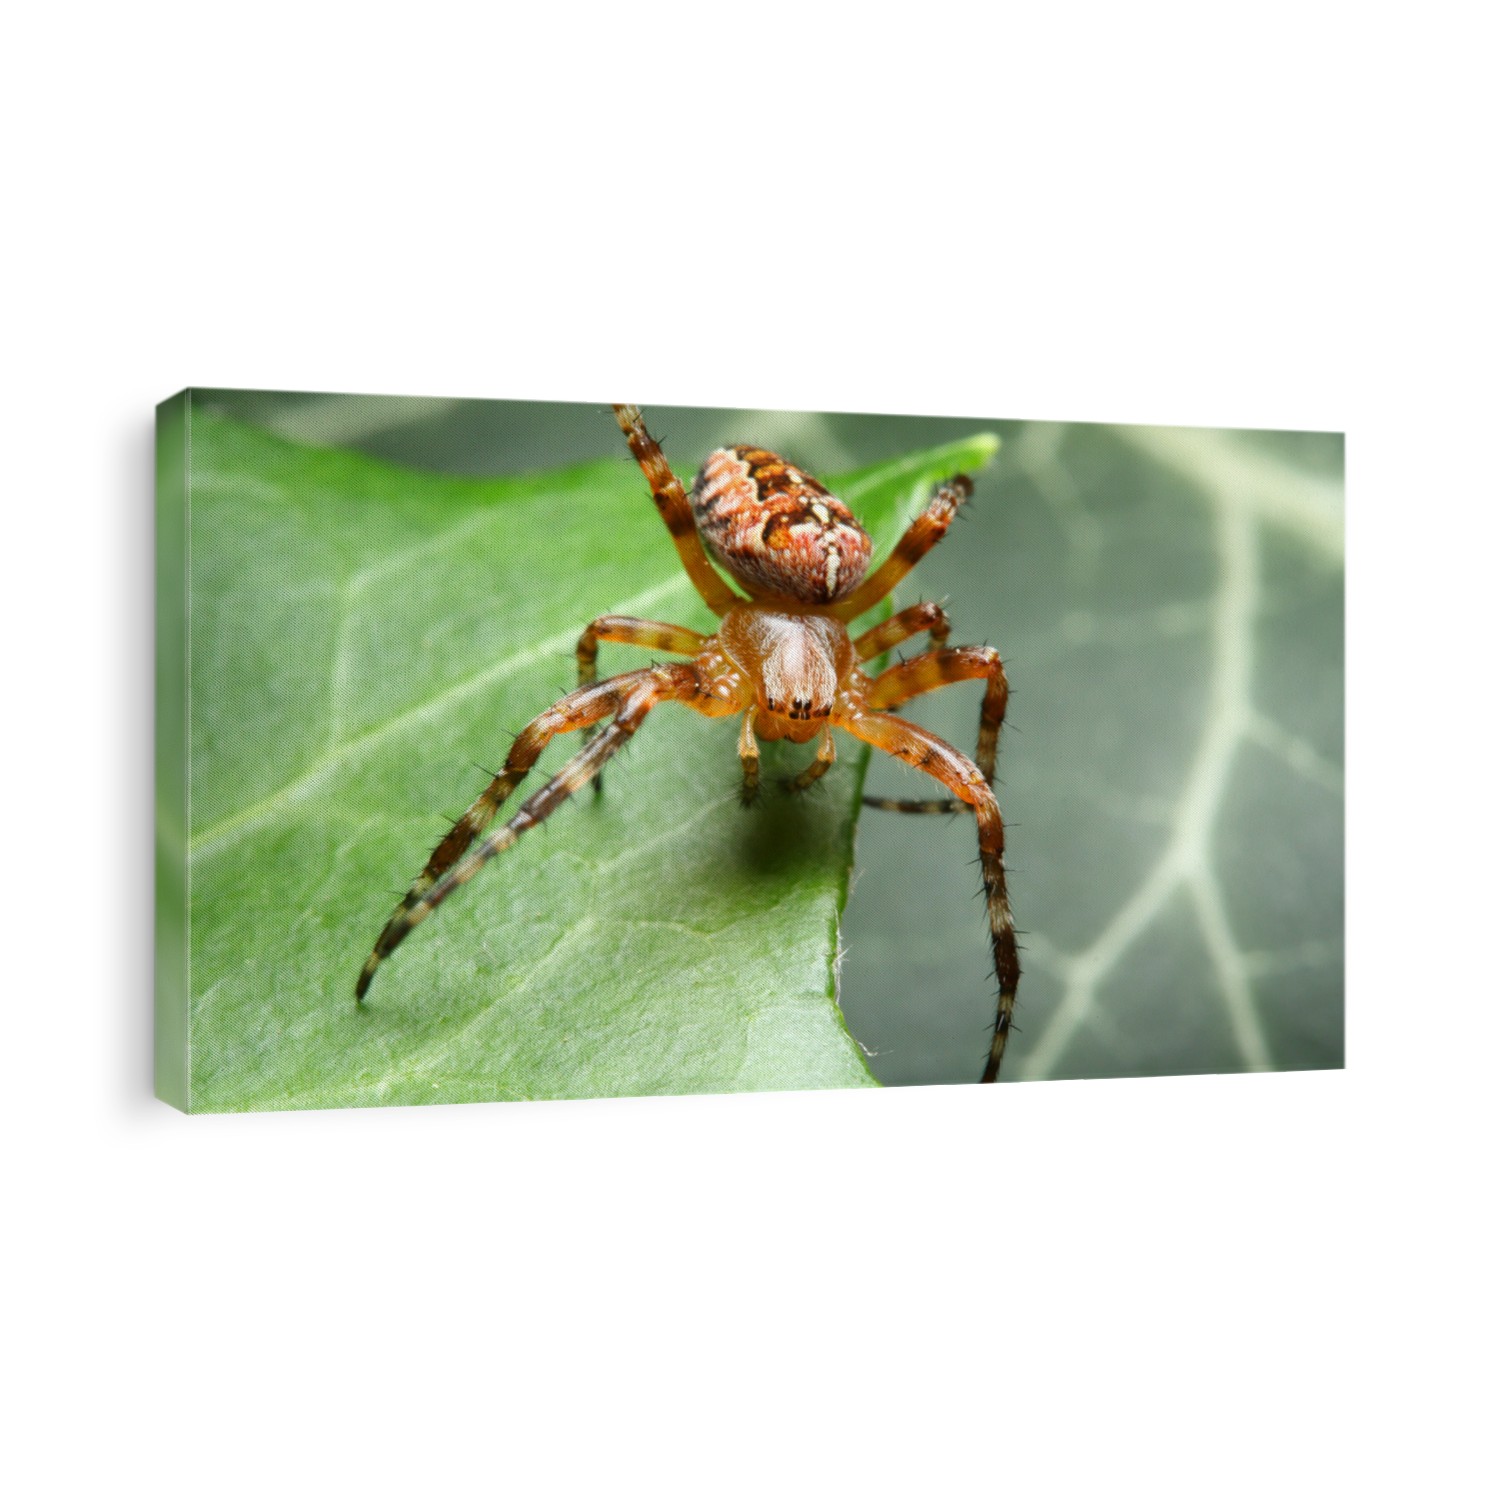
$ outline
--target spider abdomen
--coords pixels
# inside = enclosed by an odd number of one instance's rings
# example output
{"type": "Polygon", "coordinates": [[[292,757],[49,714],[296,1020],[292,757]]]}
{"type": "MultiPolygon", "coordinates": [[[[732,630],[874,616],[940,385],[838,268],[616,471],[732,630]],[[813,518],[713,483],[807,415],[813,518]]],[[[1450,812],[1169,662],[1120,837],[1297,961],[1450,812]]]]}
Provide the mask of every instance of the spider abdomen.
{"type": "Polygon", "coordinates": [[[847,506],[812,477],[769,450],[743,445],[712,451],[700,469],[689,497],[697,525],[709,550],[743,584],[755,593],[815,604],[830,604],[847,596],[862,579],[871,555],[871,540],[847,506]]]}

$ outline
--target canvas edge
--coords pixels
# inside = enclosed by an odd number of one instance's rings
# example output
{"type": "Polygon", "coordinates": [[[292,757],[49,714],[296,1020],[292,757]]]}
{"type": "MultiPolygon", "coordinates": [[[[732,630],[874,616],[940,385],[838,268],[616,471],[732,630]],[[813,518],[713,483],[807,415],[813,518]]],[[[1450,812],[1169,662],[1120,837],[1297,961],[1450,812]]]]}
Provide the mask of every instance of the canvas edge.
{"type": "Polygon", "coordinates": [[[156,1097],[181,1110],[190,1109],[189,977],[186,844],[188,821],[188,759],[189,705],[187,616],[189,592],[188,508],[189,500],[190,391],[185,390],[157,405],[155,432],[155,758],[154,1083],[156,1097]]]}

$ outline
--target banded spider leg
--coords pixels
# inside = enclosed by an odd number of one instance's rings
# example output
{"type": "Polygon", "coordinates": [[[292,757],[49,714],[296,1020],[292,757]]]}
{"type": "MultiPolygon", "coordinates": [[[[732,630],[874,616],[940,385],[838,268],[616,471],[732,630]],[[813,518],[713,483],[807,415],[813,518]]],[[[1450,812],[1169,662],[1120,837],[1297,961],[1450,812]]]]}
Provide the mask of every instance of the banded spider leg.
{"type": "MultiPolygon", "coordinates": [[[[529,723],[513,743],[503,768],[444,837],[382,931],[359,976],[355,996],[361,1003],[381,962],[458,887],[472,878],[492,857],[513,845],[521,834],[540,823],[599,772],[605,763],[630,739],[652,708],[670,700],[698,706],[702,691],[698,674],[688,665],[642,669],[575,690],[529,723]],[[612,714],[612,722],[523,803],[503,826],[474,844],[555,735],[595,725],[612,714]]],[[[723,712],[717,705],[703,705],[701,712],[723,712]]]]}
{"type": "Polygon", "coordinates": [[[872,710],[836,716],[836,724],[850,734],[934,777],[974,810],[994,967],[1000,989],[990,1051],[981,1082],[996,1081],[1011,1024],[1020,972],[1014,927],[1006,889],[1003,819],[985,773],[967,757],[934,734],[895,715],[872,710]]]}
{"type": "MultiPolygon", "coordinates": [[[[1008,683],[998,650],[987,646],[941,647],[890,667],[876,678],[868,700],[874,709],[893,709],[916,697],[958,682],[983,678],[988,683],[981,707],[975,761],[989,786],[993,786],[999,739],[1008,699],[1008,683]]],[[[897,812],[932,814],[959,812],[961,803],[952,799],[893,799],[866,795],[864,804],[897,812]]]]}
{"type": "MultiPolygon", "coordinates": [[[[681,626],[620,615],[605,615],[597,618],[585,628],[576,645],[578,684],[581,689],[597,681],[598,646],[600,641],[629,644],[691,657],[699,653],[709,639],[700,633],[681,626]]],[[[598,731],[597,724],[591,724],[582,731],[586,744],[598,731]]],[[[603,770],[594,779],[595,795],[603,792],[603,770]]]]}
{"type": "MultiPolygon", "coordinates": [[[[853,643],[859,661],[868,661],[917,634],[927,632],[933,648],[880,674],[870,688],[864,714],[836,717],[840,728],[934,776],[956,795],[940,799],[863,798],[867,805],[903,813],[952,813],[969,805],[975,813],[994,965],[999,991],[990,1051],[981,1082],[996,1082],[1008,1037],[1020,972],[1014,926],[1006,889],[1003,821],[992,791],[1000,731],[1008,697],[1008,685],[998,651],[988,647],[946,647],[951,628],[945,610],[934,602],[907,607],[861,635],[853,643]],[[955,682],[986,678],[975,761],[970,760],[934,734],[884,711],[955,682]]],[[[943,536],[974,488],[967,476],[960,475],[940,486],[900,539],[890,556],[834,612],[845,621],[853,620],[887,596],[943,536]]]]}

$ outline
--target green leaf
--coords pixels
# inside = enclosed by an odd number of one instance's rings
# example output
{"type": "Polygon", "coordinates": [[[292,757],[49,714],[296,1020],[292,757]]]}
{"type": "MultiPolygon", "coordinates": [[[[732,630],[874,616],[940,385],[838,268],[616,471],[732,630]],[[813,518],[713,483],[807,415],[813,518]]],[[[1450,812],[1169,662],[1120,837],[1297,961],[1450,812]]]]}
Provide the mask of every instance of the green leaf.
{"type": "MultiPolygon", "coordinates": [[[[1006,1081],[1342,1066],[1343,1058],[1343,444],[1338,435],[1004,422],[1002,455],[977,488],[966,531],[933,554],[919,572],[921,588],[950,599],[955,641],[989,640],[1004,651],[1012,692],[997,770],[1024,972],[1003,1077],[1006,1081]]],[[[966,819],[906,821],[870,814],[860,823],[860,881],[845,926],[844,1010],[886,1084],[964,1079],[992,1014],[982,949],[975,939],[973,831],[966,819]]],[[[975,697],[955,690],[923,698],[901,710],[958,744],[973,745],[975,697]]],[[[872,763],[870,791],[911,796],[920,783],[897,765],[872,763]]],[[[910,443],[913,423],[881,435],[910,443]]]]}
{"type": "MultiPolygon", "coordinates": [[[[352,981],[389,911],[454,816],[474,797],[517,729],[572,686],[576,634],[598,613],[626,612],[710,628],[628,456],[520,478],[475,479],[401,470],[358,453],[306,447],[195,408],[190,420],[189,1104],[195,1111],[869,1085],[874,1081],[835,1004],[839,916],[846,898],[864,753],[844,738],[839,765],[811,795],[740,808],[734,725],[664,706],[611,768],[605,795],[578,797],[446,905],[382,968],[365,1011],[353,1005],[352,981]]],[[[832,479],[884,550],[938,478],[986,463],[997,441],[983,434],[832,479]]],[[[768,746],[769,777],[805,761],[807,750],[768,746]]],[[[604,673],[644,664],[642,652],[604,646],[604,673]]],[[[577,747],[571,737],[548,749],[532,784],[577,747]]]]}

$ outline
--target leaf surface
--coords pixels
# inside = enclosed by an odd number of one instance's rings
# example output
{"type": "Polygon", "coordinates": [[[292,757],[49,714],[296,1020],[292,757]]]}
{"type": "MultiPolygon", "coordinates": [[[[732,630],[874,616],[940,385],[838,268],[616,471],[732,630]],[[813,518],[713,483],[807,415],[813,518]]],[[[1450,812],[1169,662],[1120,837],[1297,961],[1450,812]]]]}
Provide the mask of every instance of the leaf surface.
{"type": "MultiPolygon", "coordinates": [[[[921,588],[950,597],[956,640],[988,639],[1004,651],[1012,691],[997,776],[1024,967],[1005,1081],[1342,1066],[1343,1058],[1343,441],[1336,435],[1034,423],[1001,423],[1005,447],[978,487],[961,544],[941,547],[921,569],[921,588]]],[[[846,922],[845,1012],[886,1084],[964,1079],[991,1015],[984,950],[976,938],[972,828],[963,820],[929,820],[926,829],[872,814],[860,824],[860,882],[846,922]]],[[[902,711],[966,748],[974,743],[976,695],[958,690],[921,699],[902,711]]],[[[896,765],[871,764],[871,792],[911,796],[919,780],[896,765]]]]}
{"type": "MultiPolygon", "coordinates": [[[[382,969],[364,1012],[353,1006],[352,982],[387,914],[443,832],[503,758],[511,734],[572,686],[576,635],[598,613],[632,613],[710,629],[713,621],[688,585],[635,466],[623,457],[520,478],[480,479],[411,472],[353,452],[307,447],[196,409],[190,438],[190,1107],[220,1110],[870,1085],[874,1081],[835,1004],[839,917],[847,891],[864,751],[842,738],[838,766],[808,797],[769,796],[748,813],[739,804],[734,725],[664,706],[611,767],[604,796],[579,796],[444,906],[382,969]]],[[[985,464],[997,443],[983,434],[829,479],[886,550],[937,479],[985,464]]],[[[579,742],[568,736],[551,747],[525,786],[536,786],[579,742]]],[[[770,777],[801,765],[809,750],[767,746],[770,777]]],[[[604,674],[645,664],[643,652],[604,645],[604,674]]]]}

